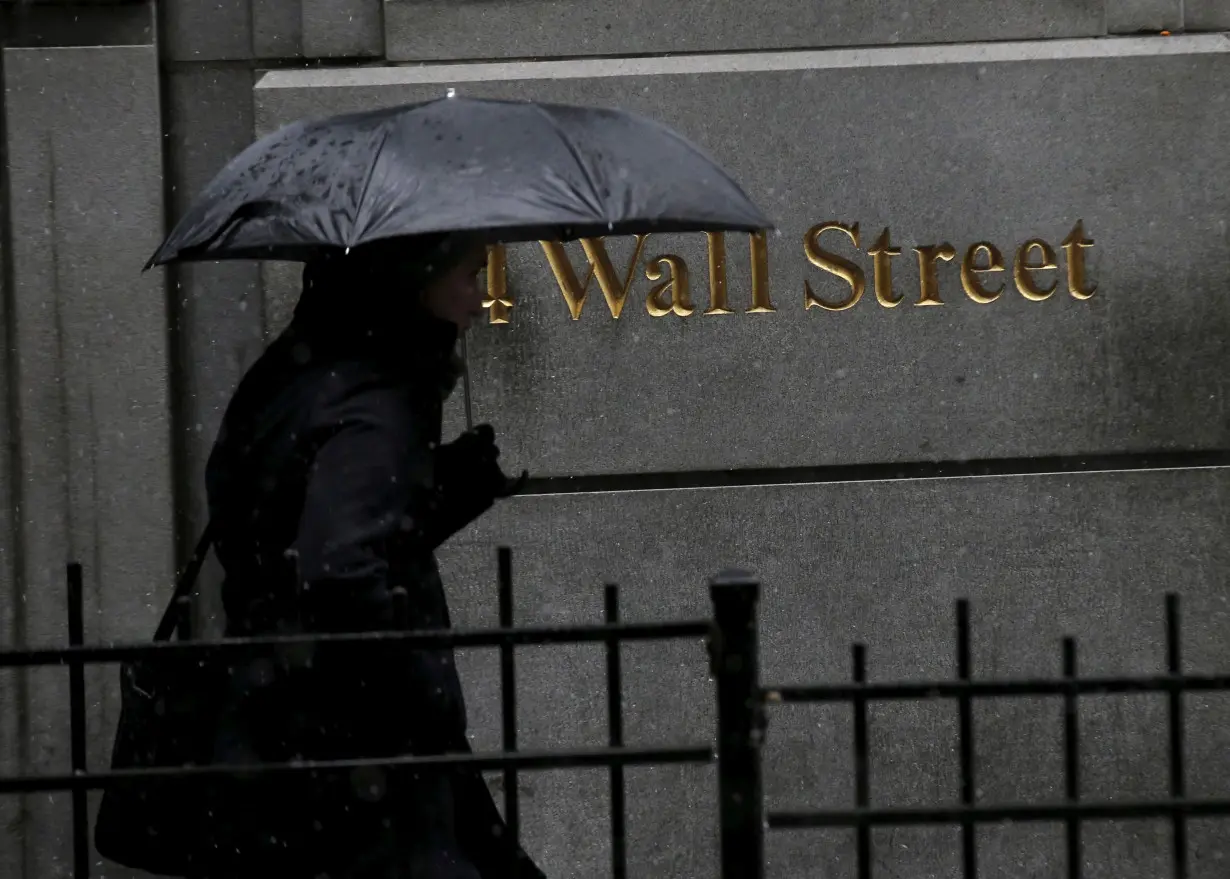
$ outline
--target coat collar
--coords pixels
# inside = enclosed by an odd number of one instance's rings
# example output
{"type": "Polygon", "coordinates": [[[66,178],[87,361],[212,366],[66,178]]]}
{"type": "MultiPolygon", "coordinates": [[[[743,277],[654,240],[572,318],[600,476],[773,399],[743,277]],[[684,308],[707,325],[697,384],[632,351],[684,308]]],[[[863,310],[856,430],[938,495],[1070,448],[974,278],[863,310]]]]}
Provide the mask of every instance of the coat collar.
{"type": "Polygon", "coordinates": [[[341,357],[369,358],[400,371],[405,370],[432,383],[445,398],[454,388],[463,366],[455,352],[459,328],[428,313],[420,305],[416,293],[400,278],[382,266],[351,266],[343,274],[327,266],[308,266],[304,273],[304,288],[286,336],[290,355],[300,367],[310,362],[341,357]]]}

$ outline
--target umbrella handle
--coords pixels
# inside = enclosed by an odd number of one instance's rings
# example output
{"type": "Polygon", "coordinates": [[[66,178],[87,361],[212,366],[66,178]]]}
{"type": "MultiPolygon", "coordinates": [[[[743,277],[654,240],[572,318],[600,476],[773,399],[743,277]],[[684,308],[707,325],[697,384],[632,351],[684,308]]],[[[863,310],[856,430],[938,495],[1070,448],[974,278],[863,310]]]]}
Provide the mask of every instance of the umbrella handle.
{"type": "Polygon", "coordinates": [[[468,348],[467,343],[468,331],[463,331],[461,335],[462,369],[464,403],[466,428],[467,432],[473,428],[473,420],[471,396],[471,387],[468,357],[468,348]]]}

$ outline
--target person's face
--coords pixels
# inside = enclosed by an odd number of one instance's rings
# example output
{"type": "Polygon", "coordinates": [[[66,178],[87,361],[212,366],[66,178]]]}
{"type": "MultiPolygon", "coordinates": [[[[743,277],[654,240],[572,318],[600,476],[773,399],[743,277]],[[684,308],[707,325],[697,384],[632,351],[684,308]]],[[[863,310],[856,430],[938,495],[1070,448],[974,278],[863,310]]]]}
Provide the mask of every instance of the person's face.
{"type": "Polygon", "coordinates": [[[434,278],[422,292],[422,303],[426,310],[437,318],[453,323],[462,331],[466,331],[476,318],[483,314],[484,291],[479,283],[479,275],[487,266],[487,247],[480,242],[469,246],[463,258],[448,271],[434,278]]]}

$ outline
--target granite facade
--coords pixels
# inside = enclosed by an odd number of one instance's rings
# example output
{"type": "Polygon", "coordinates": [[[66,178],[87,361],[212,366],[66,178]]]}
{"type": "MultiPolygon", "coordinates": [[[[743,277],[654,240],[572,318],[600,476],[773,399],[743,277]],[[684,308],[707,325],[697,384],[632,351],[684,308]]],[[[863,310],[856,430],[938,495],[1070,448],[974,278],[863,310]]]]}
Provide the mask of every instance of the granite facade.
{"type": "MultiPolygon", "coordinates": [[[[787,53],[770,59],[560,63],[267,74],[257,86],[257,125],[264,132],[292,119],[428,98],[454,85],[467,94],[622,106],[668,120],[718,158],[778,224],[759,263],[746,236],[725,236],[725,314],[714,314],[712,247],[703,235],[650,237],[639,252],[630,240],[609,244],[617,272],[631,271],[626,305],[617,321],[595,282],[576,319],[540,245],[510,247],[507,278],[514,303],[504,324],[479,326],[471,339],[474,414],[501,431],[510,460],[540,475],[708,470],[1224,448],[1230,435],[1223,411],[1230,383],[1222,362],[1230,312],[1219,293],[1230,274],[1230,253],[1224,245],[1230,192],[1208,182],[1230,176],[1230,157],[1215,146],[1230,135],[1230,42],[1219,35],[1048,47],[1014,44],[993,49],[890,49],[856,53],[787,53]],[[680,255],[690,271],[689,315],[651,313],[661,254],[680,255]],[[873,256],[885,233],[899,257],[873,256]]],[[[587,268],[579,244],[568,247],[579,284],[587,268]]],[[[289,286],[267,288],[270,299],[294,295],[289,286]]]]}
{"type": "Polygon", "coordinates": [[[615,4],[598,0],[453,0],[385,0],[385,51],[390,60],[402,61],[575,56],[753,50],[908,43],[942,43],[1094,36],[1105,34],[1105,8],[1118,0],[1012,0],[990,4],[974,0],[771,0],[757,5],[753,15],[744,4],[685,0],[669,4],[648,0],[615,4]]]}
{"type": "MultiPolygon", "coordinates": [[[[65,564],[74,559],[85,563],[86,636],[94,640],[147,637],[174,569],[166,313],[160,277],[139,274],[148,246],[163,229],[157,58],[153,47],[3,50],[5,146],[12,248],[8,267],[6,444],[15,456],[7,506],[11,529],[4,536],[6,645],[65,643],[67,618],[65,564]]],[[[50,668],[5,674],[5,692],[17,692],[4,723],[16,725],[16,761],[8,751],[5,762],[28,773],[68,772],[70,768],[66,670],[50,668]]],[[[3,859],[20,866],[12,876],[37,877],[67,875],[71,857],[69,796],[26,797],[1,833],[3,859]]],[[[105,765],[119,705],[115,669],[101,666],[87,670],[89,758],[93,766],[105,765]]]]}
{"type": "MultiPolygon", "coordinates": [[[[13,538],[16,482],[11,442],[1,442],[0,447],[0,580],[0,632],[6,633],[6,640],[0,643],[8,643],[7,633],[15,633],[21,616],[17,602],[19,575],[18,549],[13,538]]],[[[0,674],[0,773],[10,775],[21,772],[25,738],[19,721],[25,700],[23,686],[17,675],[0,674]]],[[[19,797],[0,797],[0,875],[22,877],[22,846],[18,834],[9,828],[20,827],[23,803],[19,797]]],[[[7,438],[15,435],[17,426],[11,410],[11,386],[6,370],[5,380],[0,382],[0,436],[7,438]]],[[[8,296],[0,296],[0,351],[11,352],[8,296]]],[[[0,236],[0,278],[7,278],[10,261],[7,244],[11,236],[0,236]]],[[[0,190],[0,228],[9,229],[7,188],[0,190]]],[[[8,139],[0,135],[0,145],[8,139]]]]}
{"type": "Polygon", "coordinates": [[[383,18],[379,0],[175,0],[166,4],[166,56],[176,61],[195,62],[260,59],[378,57],[383,53],[383,18]]]}
{"type": "Polygon", "coordinates": [[[1143,32],[1157,33],[1163,31],[1177,32],[1184,29],[1184,8],[1185,0],[1113,0],[1106,5],[1106,26],[1109,34],[1129,34],[1143,32]]]}
{"type": "MultiPolygon", "coordinates": [[[[0,3],[0,349],[0,645],[64,643],[64,562],[86,562],[87,638],[146,638],[180,559],[204,523],[201,471],[226,400],[247,365],[290,315],[299,273],[294,265],[203,265],[139,274],[140,266],[195,192],[253,136],[294,118],[437,96],[446,92],[612,104],[652,114],[683,130],[727,164],[780,225],[763,247],[728,235],[722,264],[728,314],[712,315],[711,245],[701,236],[646,240],[619,321],[592,280],[576,321],[540,246],[508,250],[509,295],[470,336],[474,415],[500,430],[507,465],[541,475],[716,479],[729,470],[850,464],[1226,450],[1227,220],[1227,35],[1230,8],[1223,0],[882,0],[632,3],[617,8],[582,0],[166,0],[65,3],[0,3]],[[687,298],[678,281],[650,297],[662,255],[680,256],[690,270],[687,298]],[[853,289],[840,275],[863,279],[859,301],[834,312],[853,289]]],[[[972,598],[976,674],[1056,674],[1060,635],[1078,635],[1086,673],[1160,670],[1162,592],[1182,593],[1191,668],[1227,669],[1226,469],[1178,469],[979,479],[899,479],[523,497],[445,546],[441,560],[460,625],[495,623],[494,545],[514,546],[519,623],[599,620],[602,582],[622,582],[626,619],[680,618],[707,613],[705,579],[726,565],[754,568],[763,579],[762,633],[766,682],[845,679],[852,639],[869,644],[872,679],[950,677],[953,600],[972,598]]],[[[630,769],[630,875],[696,877],[714,875],[715,795],[712,769],[630,769]]],[[[522,747],[596,745],[606,741],[605,688],[600,648],[518,649],[522,747]]],[[[527,844],[553,877],[607,875],[607,778],[604,771],[523,774],[522,815],[527,844]]],[[[931,803],[956,797],[955,712],[951,706],[893,704],[872,713],[873,803],[931,803]]],[[[624,647],[628,739],[634,743],[710,739],[713,696],[700,643],[624,647]]],[[[996,700],[977,711],[979,797],[987,802],[1058,797],[1060,706],[1048,700],[996,700]]],[[[846,805],[852,797],[849,711],[783,708],[774,712],[765,764],[771,807],[846,805]]],[[[1164,705],[1145,697],[1089,699],[1082,710],[1086,795],[1147,796],[1164,793],[1164,705]]],[[[66,673],[0,674],[0,773],[62,771],[69,764],[66,673]]],[[[68,797],[0,797],[0,877],[69,876],[68,797]]],[[[1159,876],[1168,868],[1168,829],[1158,821],[1086,827],[1086,877],[1159,876]]],[[[980,876],[1058,876],[1062,827],[1016,825],[979,832],[980,876]]],[[[1191,794],[1226,795],[1228,698],[1188,697],[1191,794]]],[[[959,874],[956,830],[876,832],[878,873],[940,878],[959,874]]],[[[770,877],[839,876],[853,873],[852,833],[771,834],[770,877]]],[[[498,670],[494,655],[473,652],[464,661],[477,747],[498,748],[498,670]]],[[[105,766],[117,709],[113,668],[88,674],[90,766],[105,766]]],[[[1192,877],[1222,877],[1230,855],[1225,822],[1191,821],[1192,877]]],[[[216,625],[216,570],[207,569],[200,611],[216,625]]],[[[462,391],[450,400],[445,432],[464,427],[462,391]]],[[[623,272],[636,244],[611,240],[608,252],[623,272]]],[[[94,877],[128,879],[132,873],[97,863],[94,877]]],[[[586,257],[568,245],[579,284],[586,257]]]]}
{"type": "MultiPolygon", "coordinates": [[[[696,618],[708,613],[707,578],[724,566],[747,566],[763,580],[759,618],[764,684],[849,681],[851,643],[867,643],[870,681],[951,679],[955,674],[954,602],[964,596],[971,602],[973,673],[991,678],[1059,675],[1061,636],[1075,636],[1082,675],[1153,674],[1164,670],[1163,595],[1171,589],[1182,593],[1185,668],[1208,672],[1225,667],[1230,639],[1230,548],[1226,544],[1230,469],[779,486],[527,497],[504,503],[479,526],[446,545],[441,562],[459,626],[495,624],[495,545],[513,546],[515,613],[519,625],[581,624],[601,620],[603,582],[621,583],[624,620],[696,618]]],[[[712,793],[711,769],[644,769],[631,776],[629,875],[687,878],[714,875],[712,793]]],[[[976,775],[980,803],[1051,802],[1062,797],[1061,704],[1057,699],[997,699],[975,709],[976,775]]],[[[525,748],[601,746],[606,734],[604,653],[598,646],[518,648],[518,743],[525,748]]],[[[956,705],[895,702],[873,707],[870,720],[872,804],[906,806],[955,802],[958,794],[956,705]]],[[[849,707],[772,707],[765,754],[766,804],[775,809],[841,807],[853,804],[849,707]]],[[[1166,789],[1164,696],[1089,697],[1081,706],[1083,795],[1090,798],[1164,796],[1166,789]]],[[[625,740],[637,744],[702,741],[713,727],[713,695],[700,642],[624,646],[625,740]]],[[[541,772],[523,774],[526,840],[551,875],[606,875],[606,791],[603,777],[541,772]]],[[[1131,822],[1086,830],[1086,874],[1104,879],[1165,875],[1170,837],[1164,822],[1131,822]]],[[[1041,823],[981,832],[979,876],[1040,877],[1062,874],[1061,830],[1041,823]]],[[[1189,792],[1197,797],[1230,795],[1230,761],[1226,756],[1230,697],[1188,697],[1189,792]]],[[[770,877],[788,879],[853,875],[853,835],[801,832],[769,834],[770,877]]],[[[907,876],[959,876],[955,829],[878,832],[876,872],[907,876]]],[[[464,661],[477,747],[499,747],[498,657],[474,650],[464,661]]],[[[1193,876],[1222,876],[1230,847],[1230,827],[1213,822],[1193,828],[1193,876]]]]}
{"type": "Polygon", "coordinates": [[[1230,30],[1230,5],[1221,0],[1184,0],[1185,6],[1185,24],[1188,29],[1194,31],[1225,31],[1230,30]]]}
{"type": "MultiPolygon", "coordinates": [[[[171,292],[167,306],[174,331],[173,363],[178,381],[175,398],[180,429],[176,431],[179,529],[177,537],[182,558],[190,554],[208,519],[202,474],[229,398],[247,366],[255,360],[263,346],[263,305],[260,268],[253,262],[191,264],[165,269],[171,292]]],[[[165,124],[172,161],[170,165],[172,209],[177,217],[224,163],[250,143],[253,123],[251,92],[255,74],[243,68],[188,66],[166,77],[168,117],[165,124]]],[[[203,573],[202,596],[199,605],[203,621],[221,624],[217,588],[221,576],[212,555],[203,573]]]]}

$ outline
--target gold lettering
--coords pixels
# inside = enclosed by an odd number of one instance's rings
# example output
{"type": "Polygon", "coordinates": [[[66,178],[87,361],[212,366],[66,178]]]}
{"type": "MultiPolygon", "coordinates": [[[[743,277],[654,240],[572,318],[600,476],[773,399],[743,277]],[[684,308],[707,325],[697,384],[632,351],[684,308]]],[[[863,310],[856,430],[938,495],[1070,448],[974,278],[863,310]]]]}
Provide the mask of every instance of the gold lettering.
{"type": "Polygon", "coordinates": [[[514,306],[514,302],[507,289],[507,272],[506,247],[502,243],[489,246],[487,264],[487,294],[482,307],[489,308],[489,324],[508,324],[510,320],[509,310],[514,306]]]}
{"type": "Polygon", "coordinates": [[[977,276],[981,274],[995,273],[1004,271],[1002,255],[994,245],[988,242],[980,242],[970,246],[967,250],[961,266],[961,277],[963,288],[970,299],[979,304],[988,304],[994,302],[1002,293],[1005,288],[1003,283],[994,291],[988,291],[982,284],[977,276]],[[979,266],[979,253],[987,253],[987,266],[979,266]]]}
{"type": "Polygon", "coordinates": [[[776,309],[771,302],[769,288],[768,254],[767,237],[765,232],[762,231],[750,234],[750,249],[752,276],[752,302],[746,313],[774,313],[776,309]]]}
{"type": "Polygon", "coordinates": [[[573,320],[579,320],[585,302],[591,277],[596,277],[613,318],[618,319],[630,290],[636,266],[644,247],[648,234],[635,235],[636,245],[627,269],[622,279],[617,275],[606,250],[603,238],[585,239],[580,240],[589,265],[584,283],[579,282],[562,243],[549,241],[540,241],[548,260],[552,271],[569,308],[573,320]]]}
{"type": "Polygon", "coordinates": [[[1032,274],[1039,271],[1056,269],[1055,254],[1052,247],[1042,239],[1031,239],[1017,249],[1014,269],[1014,278],[1018,291],[1027,299],[1033,301],[1043,301],[1053,294],[1057,286],[1057,281],[1046,288],[1039,288],[1032,274]],[[1042,263],[1035,265],[1030,264],[1030,256],[1035,249],[1041,251],[1042,263]]]}
{"type": "Polygon", "coordinates": [[[710,306],[703,314],[708,315],[732,314],[733,310],[728,307],[727,273],[725,264],[726,256],[724,233],[718,232],[706,232],[709,269],[709,288],[710,306]]]}
{"type": "Polygon", "coordinates": [[[892,247],[889,229],[885,227],[876,242],[868,252],[873,258],[874,270],[873,274],[875,294],[880,305],[889,308],[894,307],[902,301],[904,297],[893,293],[891,258],[901,254],[901,249],[892,247]]]}
{"type": "Polygon", "coordinates": [[[1083,250],[1094,246],[1093,239],[1086,239],[1082,220],[1078,220],[1072,231],[1062,244],[1066,257],[1069,292],[1071,296],[1079,300],[1087,300],[1097,291],[1097,284],[1086,287],[1087,280],[1085,260],[1083,250]]]}
{"type": "Polygon", "coordinates": [[[602,239],[582,239],[582,246],[590,263],[594,268],[599,284],[613,318],[618,318],[631,287],[636,265],[643,251],[648,235],[642,234],[635,237],[635,248],[627,269],[622,280],[616,275],[602,239]]]}
{"type": "MultiPolygon", "coordinates": [[[[667,253],[645,259],[647,234],[637,235],[626,270],[618,271],[604,236],[579,240],[586,261],[584,277],[562,242],[540,242],[573,320],[579,320],[592,284],[595,279],[613,319],[619,319],[642,269],[651,288],[645,301],[646,311],[655,318],[673,314],[684,318],[702,311],[693,301],[691,269],[682,255],[667,253]]],[[[914,246],[919,272],[918,306],[943,305],[940,262],[954,263],[964,294],[977,305],[997,302],[1012,285],[1030,302],[1051,299],[1063,279],[1045,272],[1058,272],[1057,249],[1042,238],[1034,238],[1004,253],[989,241],[976,241],[958,253],[950,242],[914,246]],[[995,285],[992,275],[1003,275],[995,285]]],[[[871,257],[870,275],[862,258],[860,225],[831,220],[813,226],[803,235],[804,254],[810,265],[845,282],[848,292],[815,290],[808,276],[803,283],[805,311],[814,307],[838,313],[855,307],[871,286],[881,308],[896,308],[910,295],[895,288],[893,259],[902,255],[905,245],[895,246],[887,225],[865,253],[871,257]],[[851,256],[840,255],[840,247],[826,248],[823,236],[830,232],[843,234],[854,246],[851,256]]],[[[1085,250],[1096,246],[1079,218],[1062,243],[1066,265],[1068,293],[1076,300],[1090,300],[1099,289],[1085,250]]],[[[733,314],[740,309],[732,308],[725,232],[705,232],[708,264],[708,306],[702,312],[707,315],[733,314]]],[[[488,248],[485,306],[491,324],[508,324],[517,301],[509,288],[506,246],[499,243],[488,248]]],[[[745,314],[777,312],[771,298],[767,233],[760,232],[749,235],[751,296],[745,314]]]]}
{"type": "Polygon", "coordinates": [[[594,271],[591,264],[588,269],[583,285],[579,281],[562,243],[555,241],[539,241],[549,262],[553,274],[567,303],[573,320],[579,320],[594,271]]]}
{"type": "Polygon", "coordinates": [[[654,286],[650,292],[646,301],[646,309],[653,317],[661,317],[671,313],[683,317],[690,316],[694,311],[690,296],[689,285],[689,272],[686,263],[681,257],[667,254],[652,258],[646,267],[645,274],[650,281],[659,281],[663,276],[663,268],[669,271],[668,280],[654,286]],[[665,294],[670,291],[670,300],[666,301],[665,294]]]}
{"type": "Polygon", "coordinates": [[[916,306],[936,306],[944,304],[940,297],[937,270],[937,260],[952,261],[956,254],[952,246],[946,242],[938,246],[930,245],[914,247],[917,256],[920,276],[920,296],[916,306]]]}
{"type": "Polygon", "coordinates": [[[841,231],[859,248],[859,225],[847,226],[835,220],[811,227],[804,237],[804,251],[809,262],[824,271],[843,279],[850,287],[850,293],[847,298],[836,304],[825,303],[815,295],[808,281],[804,280],[805,310],[816,306],[828,311],[842,311],[855,306],[865,291],[865,274],[859,266],[841,256],[825,250],[819,244],[819,238],[825,231],[841,231]]]}

